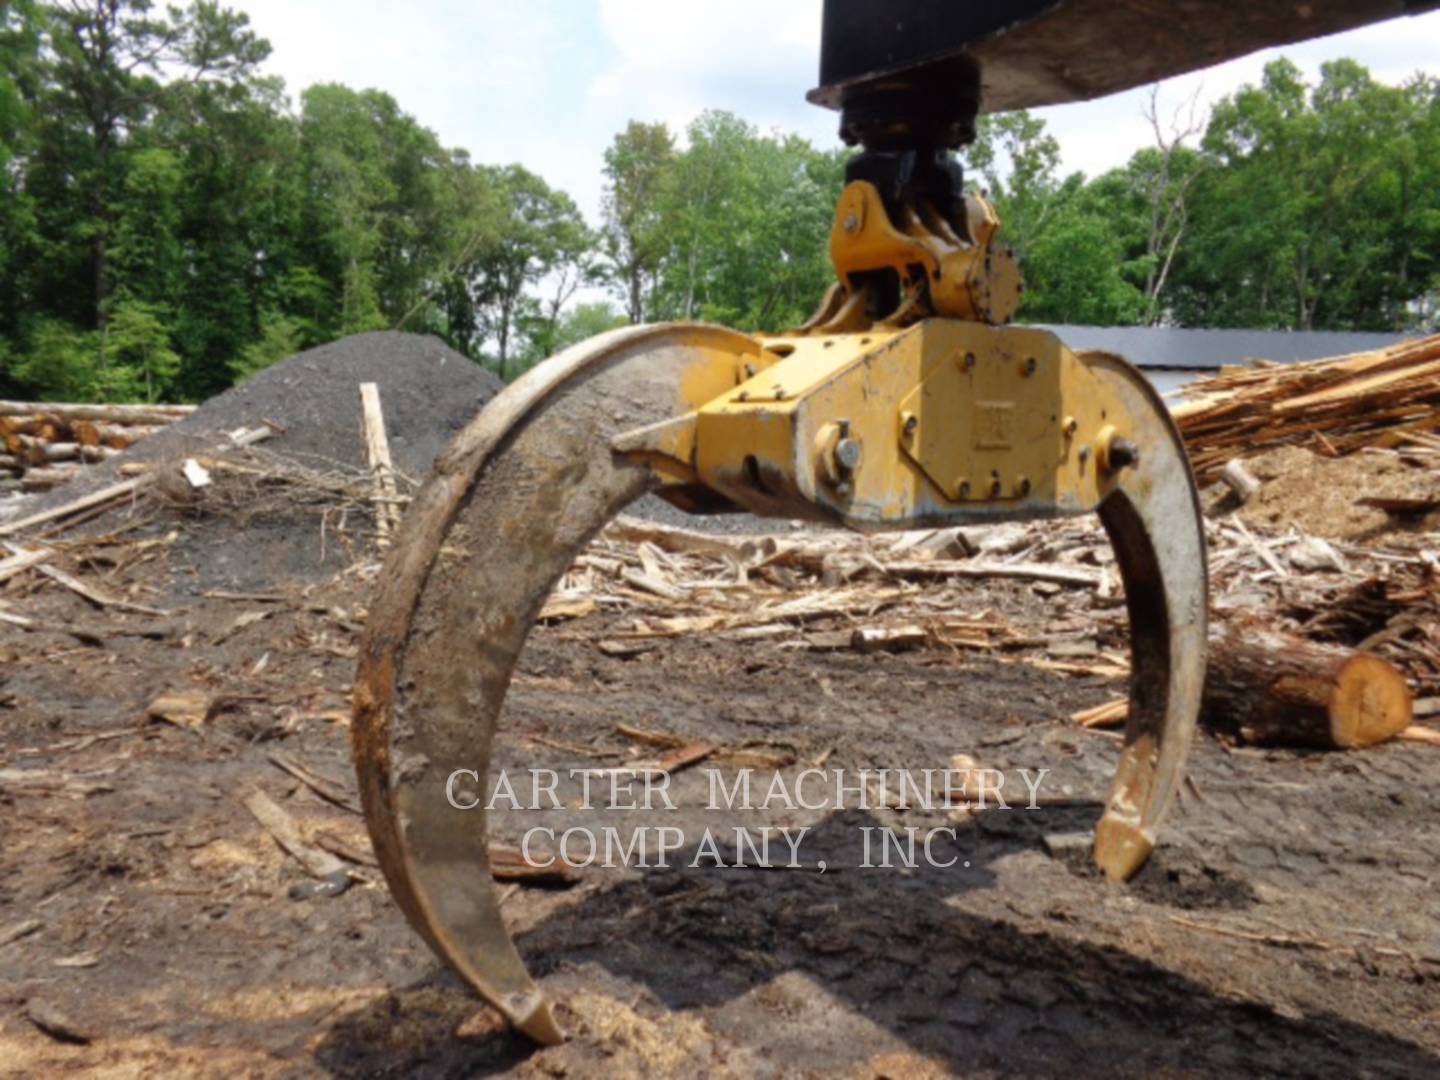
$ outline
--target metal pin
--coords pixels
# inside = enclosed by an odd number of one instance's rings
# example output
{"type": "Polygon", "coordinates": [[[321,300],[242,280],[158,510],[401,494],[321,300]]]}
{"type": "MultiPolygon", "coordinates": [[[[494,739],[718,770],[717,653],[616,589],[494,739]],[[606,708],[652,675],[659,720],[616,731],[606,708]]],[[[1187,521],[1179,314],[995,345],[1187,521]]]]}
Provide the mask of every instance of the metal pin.
{"type": "Polygon", "coordinates": [[[1140,461],[1140,448],[1132,441],[1122,436],[1117,435],[1111,439],[1107,449],[1106,463],[1111,470],[1117,470],[1138,465],[1140,461]]]}

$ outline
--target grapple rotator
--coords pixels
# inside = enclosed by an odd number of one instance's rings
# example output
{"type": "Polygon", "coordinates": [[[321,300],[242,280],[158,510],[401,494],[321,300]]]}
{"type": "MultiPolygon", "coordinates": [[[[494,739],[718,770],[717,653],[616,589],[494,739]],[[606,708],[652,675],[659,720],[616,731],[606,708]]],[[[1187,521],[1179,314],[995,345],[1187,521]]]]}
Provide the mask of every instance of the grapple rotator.
{"type": "Polygon", "coordinates": [[[484,810],[459,815],[446,800],[446,777],[459,768],[488,776],[493,739],[514,665],[547,595],[588,540],[629,503],[651,491],[688,510],[806,518],[867,531],[1098,513],[1114,546],[1129,609],[1132,657],[1129,718],[1117,772],[1095,835],[1094,858],[1111,878],[1125,880],[1145,862],[1183,772],[1205,675],[1206,569],[1202,525],[1185,449],[1164,405],[1146,379],[1118,356],[1072,352],[1053,333],[1008,325],[1022,295],[1019,269],[987,201],[966,189],[955,152],[973,138],[977,113],[1093,97],[1250,51],[1418,9],[1399,0],[1345,0],[1324,4],[1187,0],[1158,23],[1153,5],[1095,0],[1014,0],[998,3],[826,0],[818,103],[840,110],[842,138],[860,149],[849,164],[829,243],[838,280],[803,327],[773,337],[690,323],[630,327],[598,336],[535,367],[500,395],[451,443],[410,509],[372,605],[355,691],[354,753],[369,830],[393,896],[430,947],[528,1036],[549,1043],[563,1036],[507,933],[490,876],[484,810]]]}

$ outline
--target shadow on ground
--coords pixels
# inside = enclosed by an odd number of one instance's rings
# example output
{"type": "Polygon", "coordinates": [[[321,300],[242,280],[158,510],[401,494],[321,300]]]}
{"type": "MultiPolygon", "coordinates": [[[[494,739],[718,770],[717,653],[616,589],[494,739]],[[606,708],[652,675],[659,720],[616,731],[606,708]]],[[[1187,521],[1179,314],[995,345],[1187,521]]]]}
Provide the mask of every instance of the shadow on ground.
{"type": "MultiPolygon", "coordinates": [[[[1062,932],[1025,931],[1004,919],[966,912],[966,893],[993,884],[995,859],[1035,847],[1039,837],[1093,827],[1098,806],[1050,807],[1022,815],[981,814],[934,846],[935,861],[960,860],[951,868],[856,869],[858,828],[881,824],[861,812],[835,813],[806,838],[805,861],[827,859],[830,871],[689,868],[690,853],[678,865],[607,886],[520,936],[518,943],[534,974],[558,1000],[558,1015],[571,1031],[576,1058],[567,1064],[566,1048],[540,1052],[497,1022],[468,1037],[456,1037],[456,1025],[476,1011],[473,997],[444,970],[364,1008],[336,1018],[314,1059],[336,1076],[485,1076],[531,1063],[542,1073],[588,1075],[605,1056],[583,1046],[593,1035],[565,998],[592,986],[661,1021],[678,1013],[701,1014],[711,1043],[760,1054],[744,1062],[711,1045],[687,1068],[747,1074],[758,1061],[782,1075],[849,1075],[894,1042],[956,1074],[1123,1078],[1183,1075],[1435,1076],[1440,1060],[1422,1047],[1329,1015],[1297,1017],[1223,997],[1190,978],[1110,946],[1079,942],[1062,932]]],[[[1203,880],[1194,886],[1196,906],[1245,906],[1249,899],[1223,882],[1203,880]]],[[[1162,851],[1136,887],[1173,894],[1181,870],[1167,867],[1162,851]]],[[[627,1057],[614,1063],[621,1073],[635,1067],[627,1057]]],[[[1077,857],[1072,872],[1089,873],[1077,857]]]]}

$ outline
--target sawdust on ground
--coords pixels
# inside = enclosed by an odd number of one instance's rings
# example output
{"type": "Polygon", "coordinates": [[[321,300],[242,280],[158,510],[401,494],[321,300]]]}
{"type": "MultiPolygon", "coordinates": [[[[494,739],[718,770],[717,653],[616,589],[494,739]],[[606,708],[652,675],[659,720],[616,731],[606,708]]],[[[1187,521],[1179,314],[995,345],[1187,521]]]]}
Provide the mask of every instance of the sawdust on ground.
{"type": "MultiPolygon", "coordinates": [[[[1359,453],[1339,458],[1321,457],[1304,448],[1281,447],[1245,460],[1246,467],[1263,485],[1241,511],[1246,523],[1282,529],[1293,527],[1307,534],[1338,540],[1380,543],[1440,529],[1440,511],[1408,514],[1394,513],[1361,503],[1364,498],[1440,498],[1440,470],[1431,459],[1388,453],[1359,453]]],[[[1226,489],[1216,484],[1213,498],[1218,500],[1226,489]]]]}

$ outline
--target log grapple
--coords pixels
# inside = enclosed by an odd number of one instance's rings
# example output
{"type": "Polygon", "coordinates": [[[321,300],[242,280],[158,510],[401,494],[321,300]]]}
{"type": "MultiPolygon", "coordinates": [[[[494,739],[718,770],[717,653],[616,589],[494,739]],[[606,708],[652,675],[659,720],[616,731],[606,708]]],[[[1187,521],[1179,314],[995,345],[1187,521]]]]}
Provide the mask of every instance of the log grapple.
{"type": "Polygon", "coordinates": [[[818,102],[841,110],[841,135],[860,151],[850,160],[829,243],[838,279],[807,324],[781,335],[754,335],[702,324],[639,325],[602,334],[535,367],[491,402],[445,451],[409,510],[371,606],[355,690],[354,754],[369,831],[393,896],[430,947],[519,1029],[542,1043],[562,1038],[545,997],[530,977],[505,927],[489,869],[484,811],[457,815],[446,795],[447,777],[462,767],[485,777],[512,670],[548,594],[590,538],[634,499],[651,492],[697,514],[734,510],[876,530],[1099,513],[1114,548],[1129,611],[1133,670],[1123,751],[1094,839],[1094,858],[1111,879],[1125,880],[1145,862],[1181,777],[1204,683],[1207,597],[1204,533],[1186,452],[1164,404],[1144,377],[1118,356],[1073,352],[1050,332],[1008,325],[1022,295],[1019,269],[986,199],[965,189],[954,152],[973,137],[977,112],[1090,97],[1270,45],[1401,13],[1400,0],[1361,0],[1315,5],[1253,3],[1241,11],[1217,0],[1172,5],[1162,27],[1150,4],[1025,0],[989,4],[826,0],[818,102]]]}

